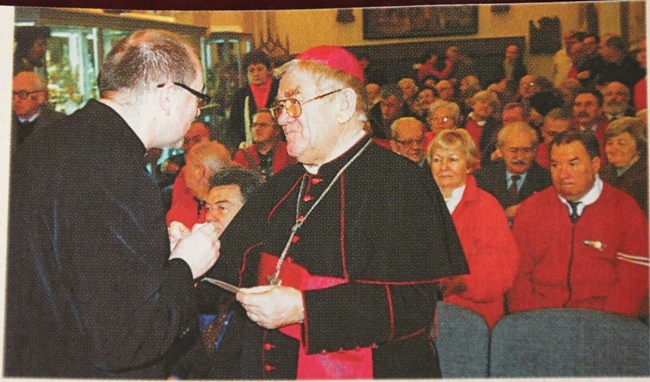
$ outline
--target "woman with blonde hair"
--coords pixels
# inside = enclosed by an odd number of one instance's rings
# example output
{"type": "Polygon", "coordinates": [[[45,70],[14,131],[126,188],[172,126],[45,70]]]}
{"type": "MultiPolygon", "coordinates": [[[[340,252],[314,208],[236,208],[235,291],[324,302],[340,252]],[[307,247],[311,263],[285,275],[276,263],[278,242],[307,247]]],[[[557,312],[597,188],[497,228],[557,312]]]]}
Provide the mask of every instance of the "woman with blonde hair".
{"type": "Polygon", "coordinates": [[[443,195],[455,226],[471,272],[466,275],[443,278],[440,283],[444,301],[471,309],[481,314],[491,329],[504,313],[504,296],[513,283],[519,262],[519,252],[510,229],[506,215],[498,201],[490,194],[478,188],[472,172],[476,165],[476,147],[468,132],[462,129],[444,130],[437,134],[429,146],[428,152],[432,174],[443,195]]]}

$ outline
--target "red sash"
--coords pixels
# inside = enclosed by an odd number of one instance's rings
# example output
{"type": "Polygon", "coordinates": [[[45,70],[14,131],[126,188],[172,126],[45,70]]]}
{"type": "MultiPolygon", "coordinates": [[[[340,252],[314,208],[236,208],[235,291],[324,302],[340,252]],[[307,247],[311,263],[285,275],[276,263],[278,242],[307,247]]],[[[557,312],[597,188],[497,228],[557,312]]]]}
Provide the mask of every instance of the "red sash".
{"type": "MultiPolygon", "coordinates": [[[[298,361],[297,379],[373,379],[372,349],[369,347],[352,350],[339,351],[322,354],[306,354],[306,348],[302,338],[302,324],[294,324],[278,329],[284,334],[300,341],[298,361]]],[[[295,264],[287,257],[282,265],[279,277],[282,281],[282,285],[292,287],[302,291],[322,289],[346,283],[347,279],[311,275],[307,270],[300,266],[295,264]]],[[[266,253],[262,253],[258,283],[262,285],[268,285],[267,276],[274,274],[278,258],[266,253]]]]}

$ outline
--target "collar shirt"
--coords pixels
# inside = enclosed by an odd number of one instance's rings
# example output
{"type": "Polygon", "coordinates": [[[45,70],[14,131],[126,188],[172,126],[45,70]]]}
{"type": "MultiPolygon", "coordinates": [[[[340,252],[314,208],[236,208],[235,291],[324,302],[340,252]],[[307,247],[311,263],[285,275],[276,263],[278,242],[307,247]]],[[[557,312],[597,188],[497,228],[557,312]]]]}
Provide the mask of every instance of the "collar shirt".
{"type": "MultiPolygon", "coordinates": [[[[517,191],[520,191],[522,186],[525,181],[527,175],[527,171],[526,173],[520,174],[519,177],[520,177],[517,181],[517,191]]],[[[511,187],[513,179],[512,178],[513,174],[508,171],[506,171],[507,188],[509,189],[511,187]]]]}
{"type": "Polygon", "coordinates": [[[40,111],[38,112],[29,118],[25,119],[20,117],[17,117],[18,120],[21,124],[30,123],[34,121],[40,116],[41,112],[40,111]]]}
{"type": "MultiPolygon", "coordinates": [[[[601,195],[603,188],[603,182],[600,178],[598,174],[596,174],[594,184],[590,190],[580,199],[575,202],[580,202],[577,206],[577,210],[578,216],[581,216],[586,206],[595,203],[601,195]]],[[[566,199],[558,195],[559,199],[566,205],[569,210],[569,214],[571,214],[571,208],[569,204],[566,199]]]]}
{"type": "Polygon", "coordinates": [[[444,199],[450,214],[452,214],[460,202],[464,193],[466,186],[467,185],[463,185],[463,186],[457,188],[452,191],[452,194],[450,198],[446,198],[444,199]]]}

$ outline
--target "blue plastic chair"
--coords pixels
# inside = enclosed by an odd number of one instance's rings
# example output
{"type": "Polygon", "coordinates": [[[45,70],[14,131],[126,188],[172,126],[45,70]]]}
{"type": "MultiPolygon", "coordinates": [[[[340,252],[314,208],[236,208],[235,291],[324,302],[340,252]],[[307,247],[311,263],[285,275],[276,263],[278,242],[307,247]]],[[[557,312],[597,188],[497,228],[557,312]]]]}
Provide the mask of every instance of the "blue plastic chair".
{"type": "Polygon", "coordinates": [[[486,378],[488,374],[488,357],[489,329],[484,319],[477,313],[463,307],[438,301],[437,306],[438,323],[439,327],[435,343],[438,353],[442,378],[486,378]]]}
{"type": "Polygon", "coordinates": [[[649,328],[637,319],[621,315],[601,311],[580,309],[545,309],[518,313],[503,317],[494,327],[491,335],[489,377],[529,377],[650,376],[649,328]]]}

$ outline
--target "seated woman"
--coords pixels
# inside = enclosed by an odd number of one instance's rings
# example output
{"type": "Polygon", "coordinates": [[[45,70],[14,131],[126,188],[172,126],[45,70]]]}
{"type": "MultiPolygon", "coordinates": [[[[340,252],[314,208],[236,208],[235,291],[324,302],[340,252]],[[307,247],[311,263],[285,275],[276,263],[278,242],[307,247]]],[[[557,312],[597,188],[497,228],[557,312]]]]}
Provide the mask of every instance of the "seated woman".
{"type": "Polygon", "coordinates": [[[519,253],[504,211],[497,200],[490,194],[478,188],[472,173],[477,161],[476,147],[468,132],[462,129],[440,131],[429,146],[428,152],[432,173],[445,199],[454,223],[470,269],[470,274],[441,279],[440,284],[443,291],[444,301],[471,309],[482,315],[491,329],[504,313],[504,295],[513,283],[518,265],[519,253]]]}
{"type": "Polygon", "coordinates": [[[600,170],[600,175],[603,180],[627,192],[635,198],[647,216],[648,212],[648,170],[646,154],[647,140],[647,126],[643,119],[631,117],[622,117],[609,124],[605,131],[605,152],[608,163],[600,170]]]}

